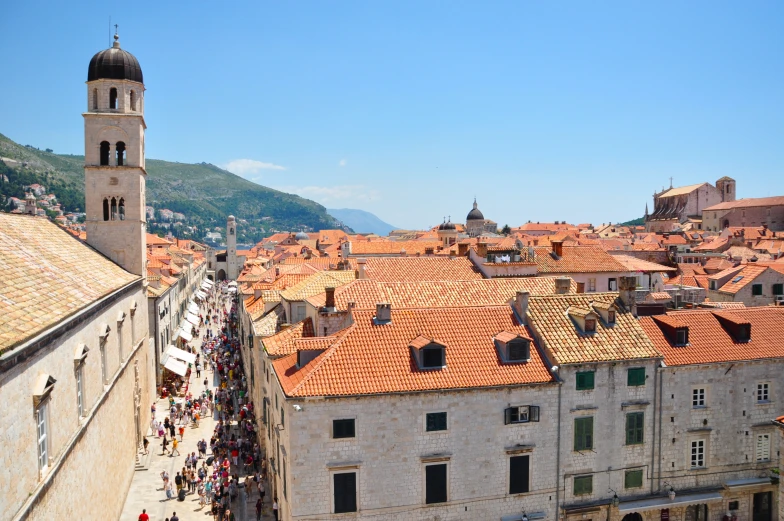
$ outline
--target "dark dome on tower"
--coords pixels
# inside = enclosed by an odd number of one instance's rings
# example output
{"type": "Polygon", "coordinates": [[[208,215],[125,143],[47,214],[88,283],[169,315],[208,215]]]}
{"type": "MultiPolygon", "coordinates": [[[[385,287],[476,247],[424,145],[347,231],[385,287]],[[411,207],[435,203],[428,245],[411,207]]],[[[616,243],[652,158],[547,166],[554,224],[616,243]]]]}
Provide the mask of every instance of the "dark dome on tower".
{"type": "Polygon", "coordinates": [[[440,225],[439,224],[438,230],[455,230],[456,228],[454,224],[449,221],[445,221],[445,222],[440,225]]]}
{"type": "Polygon", "coordinates": [[[115,41],[112,48],[101,51],[94,55],[90,62],[88,70],[88,81],[93,81],[101,79],[107,79],[126,80],[143,83],[143,77],[141,68],[137,59],[130,53],[121,49],[117,35],[115,35],[115,41]]]}
{"type": "Polygon", "coordinates": [[[484,217],[482,213],[478,208],[477,205],[476,200],[474,200],[473,207],[473,209],[468,213],[467,217],[467,221],[474,220],[484,220],[484,217]]]}

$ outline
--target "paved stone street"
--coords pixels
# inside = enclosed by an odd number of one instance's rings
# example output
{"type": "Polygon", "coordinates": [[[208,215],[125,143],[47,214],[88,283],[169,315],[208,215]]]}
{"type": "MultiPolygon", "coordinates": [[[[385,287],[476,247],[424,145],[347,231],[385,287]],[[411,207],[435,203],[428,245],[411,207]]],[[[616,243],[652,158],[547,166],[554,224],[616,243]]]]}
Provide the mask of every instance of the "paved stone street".
{"type": "MultiPolygon", "coordinates": [[[[148,425],[149,455],[141,458],[148,458],[146,469],[136,471],[124,505],[120,521],[137,521],[144,508],[152,521],[162,521],[171,517],[175,511],[181,521],[213,521],[209,503],[202,508],[199,504],[199,496],[195,493],[188,493],[183,501],[167,499],[163,488],[162,471],[167,471],[173,484],[175,474],[183,470],[186,455],[192,452],[198,453],[196,443],[203,438],[208,444],[207,457],[211,456],[209,442],[217,422],[217,410],[216,414],[203,418],[197,427],[192,423],[186,428],[183,439],[178,448],[181,456],[162,455],[161,439],[151,433],[148,425]]],[[[255,506],[259,493],[252,488],[250,496],[240,487],[239,496],[231,505],[231,509],[235,514],[237,521],[256,520],[255,506]]],[[[203,381],[206,376],[213,390],[219,385],[219,380],[213,373],[210,364],[206,364],[208,368],[198,379],[193,370],[190,376],[189,385],[190,392],[197,396],[203,389],[203,381]]],[[[156,400],[156,418],[162,422],[169,409],[168,398],[156,400]]],[[[272,520],[270,499],[267,495],[263,520],[272,520]]],[[[203,333],[200,329],[198,336],[194,337],[192,345],[196,346],[203,333]]],[[[239,470],[240,482],[244,481],[245,473],[239,470]]]]}

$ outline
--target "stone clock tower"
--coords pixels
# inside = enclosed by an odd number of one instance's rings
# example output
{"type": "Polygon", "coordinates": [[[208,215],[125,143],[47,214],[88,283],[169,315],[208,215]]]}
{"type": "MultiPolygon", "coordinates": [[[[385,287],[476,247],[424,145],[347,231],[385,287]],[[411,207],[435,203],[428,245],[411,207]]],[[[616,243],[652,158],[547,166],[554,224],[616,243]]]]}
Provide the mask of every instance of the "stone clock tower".
{"type": "Polygon", "coordinates": [[[236,220],[234,216],[230,215],[227,220],[227,254],[226,258],[227,262],[227,278],[230,280],[236,280],[238,276],[239,272],[236,243],[236,220]]]}
{"type": "Polygon", "coordinates": [[[136,58],[120,48],[119,37],[115,34],[113,46],[96,54],[90,61],[87,82],[87,111],[83,114],[85,125],[85,200],[87,243],[131,273],[144,276],[146,255],[146,227],[145,196],[146,176],[144,148],[145,144],[144,89],[142,71],[136,58]]]}

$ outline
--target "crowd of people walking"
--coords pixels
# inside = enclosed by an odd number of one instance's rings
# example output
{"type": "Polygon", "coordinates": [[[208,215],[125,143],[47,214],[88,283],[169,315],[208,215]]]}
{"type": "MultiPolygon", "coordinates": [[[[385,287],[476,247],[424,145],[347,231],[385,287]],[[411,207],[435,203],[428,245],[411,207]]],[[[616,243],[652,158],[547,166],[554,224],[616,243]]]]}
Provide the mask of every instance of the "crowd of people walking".
{"type": "MultiPolygon", "coordinates": [[[[201,335],[194,340],[201,343],[199,348],[187,347],[197,356],[191,371],[189,389],[181,399],[168,394],[168,408],[161,422],[157,417],[156,405],[152,406],[152,432],[161,440],[161,455],[184,457],[183,467],[172,477],[166,469],[161,474],[165,499],[184,501],[188,495],[197,495],[200,507],[213,516],[213,521],[235,521],[237,509],[247,506],[238,500],[243,489],[246,502],[256,496],[256,518],[260,519],[265,510],[267,473],[267,464],[257,437],[254,405],[248,396],[248,387],[236,331],[236,304],[224,291],[225,283],[217,283],[201,307],[200,324],[201,335]],[[188,426],[198,427],[200,422],[208,416],[217,422],[209,440],[203,438],[196,443],[197,450],[181,454],[179,450],[188,426]],[[201,370],[206,372],[201,383],[201,370]]],[[[273,508],[274,520],[278,509],[273,508]]],[[[174,521],[175,514],[167,521],[174,521]]]]}

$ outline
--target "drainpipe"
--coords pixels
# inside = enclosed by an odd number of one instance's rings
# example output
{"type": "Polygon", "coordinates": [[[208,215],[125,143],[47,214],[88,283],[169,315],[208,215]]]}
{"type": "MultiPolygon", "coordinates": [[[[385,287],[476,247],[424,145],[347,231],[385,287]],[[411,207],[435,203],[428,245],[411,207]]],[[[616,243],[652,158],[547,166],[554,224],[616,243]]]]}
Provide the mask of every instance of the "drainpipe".
{"type": "MultiPolygon", "coordinates": [[[[661,490],[661,472],[662,458],[661,454],[662,438],[662,429],[663,383],[663,377],[664,367],[657,368],[659,375],[659,404],[658,402],[659,409],[659,443],[658,441],[659,449],[659,453],[658,470],[656,490],[661,490]]],[[[663,360],[660,364],[663,364],[663,360]]]]}
{"type": "MultiPolygon", "coordinates": [[[[657,419],[656,414],[657,409],[656,409],[658,401],[657,398],[657,392],[659,387],[659,383],[657,378],[658,374],[654,373],[654,407],[653,437],[654,445],[652,449],[651,464],[651,472],[655,472],[655,463],[656,451],[655,446],[657,433],[656,422],[657,419]]],[[[654,488],[653,479],[651,479],[651,494],[653,494],[654,488]]],[[[659,362],[656,362],[655,370],[658,372],[659,368],[659,362]]],[[[659,431],[659,441],[660,443],[661,434],[659,431]]],[[[661,449],[661,445],[659,442],[659,450],[661,449]]]]}
{"type": "Polygon", "coordinates": [[[561,431],[562,415],[561,411],[562,405],[562,390],[563,384],[559,382],[558,399],[557,434],[556,471],[556,506],[554,519],[557,521],[560,519],[560,482],[561,470],[560,466],[561,444],[561,431]]]}

